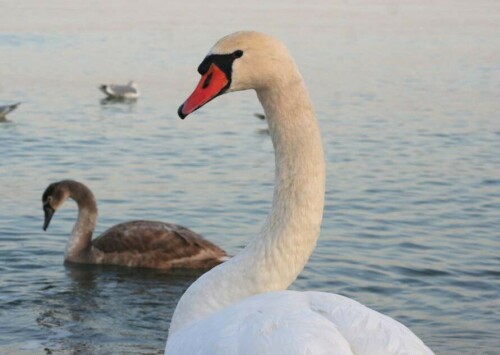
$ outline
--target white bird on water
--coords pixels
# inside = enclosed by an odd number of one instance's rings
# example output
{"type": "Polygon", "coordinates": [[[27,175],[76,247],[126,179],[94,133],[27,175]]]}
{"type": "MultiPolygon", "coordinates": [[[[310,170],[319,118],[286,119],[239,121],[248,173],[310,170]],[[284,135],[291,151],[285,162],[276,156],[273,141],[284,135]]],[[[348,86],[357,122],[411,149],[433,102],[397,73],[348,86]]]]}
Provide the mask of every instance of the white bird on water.
{"type": "Polygon", "coordinates": [[[2,121],[6,119],[6,115],[8,114],[17,108],[21,103],[19,101],[18,103],[7,105],[0,105],[0,121],[2,121]]]}
{"type": "Polygon", "coordinates": [[[285,291],[302,270],[315,247],[323,214],[325,183],[324,159],[320,133],[313,107],[301,75],[284,45],[272,37],[256,32],[239,32],[223,38],[213,47],[198,69],[202,77],[194,92],[178,110],[181,119],[219,95],[233,91],[254,89],[264,109],[275,151],[276,166],[274,196],[271,211],[258,237],[251,241],[247,247],[229,261],[216,267],[196,280],[181,297],[173,315],[165,350],[166,354],[228,355],[379,354],[434,354],[431,350],[404,325],[349,298],[331,293],[285,291]]]}
{"type": "Polygon", "coordinates": [[[107,84],[103,84],[98,87],[108,98],[113,99],[137,99],[140,95],[137,85],[134,81],[131,81],[125,85],[107,84]]]}

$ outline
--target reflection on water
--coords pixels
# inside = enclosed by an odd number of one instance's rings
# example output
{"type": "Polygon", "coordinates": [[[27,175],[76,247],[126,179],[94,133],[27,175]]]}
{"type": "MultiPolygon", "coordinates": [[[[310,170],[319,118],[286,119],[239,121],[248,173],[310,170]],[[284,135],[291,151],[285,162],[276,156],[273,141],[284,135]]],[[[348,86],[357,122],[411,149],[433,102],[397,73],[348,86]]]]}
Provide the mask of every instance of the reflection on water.
{"type": "Polygon", "coordinates": [[[0,101],[24,103],[0,128],[0,354],[59,353],[157,353],[163,350],[171,315],[181,293],[199,275],[106,267],[62,266],[64,247],[75,220],[76,206],[68,202],[58,214],[58,223],[44,234],[41,194],[49,183],[70,177],[88,184],[98,199],[99,213],[96,235],[115,224],[132,219],[160,220],[188,226],[235,255],[258,232],[271,203],[275,161],[265,123],[252,115],[262,111],[252,91],[221,96],[186,120],[177,119],[176,110],[198,82],[197,67],[214,41],[232,30],[252,28],[272,33],[287,43],[308,85],[321,126],[327,164],[327,195],[321,236],[312,258],[292,288],[341,293],[402,321],[439,354],[498,352],[500,276],[499,266],[500,155],[498,85],[500,81],[499,33],[500,13],[497,2],[484,0],[469,3],[446,0],[436,3],[411,1],[401,5],[347,1],[224,1],[185,3],[109,1],[98,3],[54,1],[51,6],[31,0],[6,4],[0,14],[0,101]],[[138,78],[142,96],[135,102],[102,101],[96,82],[126,82],[131,77],[138,78]]]}
{"type": "Polygon", "coordinates": [[[168,329],[168,322],[180,295],[201,273],[196,271],[168,272],[143,269],[129,269],[116,267],[73,265],[66,265],[64,279],[59,282],[45,282],[38,289],[38,297],[29,302],[24,302],[24,306],[35,309],[38,340],[22,346],[26,351],[29,346],[38,349],[43,348],[46,352],[97,353],[133,351],[140,352],[158,352],[165,340],[168,329]]]}
{"type": "Polygon", "coordinates": [[[104,106],[105,105],[127,105],[131,107],[136,104],[137,100],[138,99],[133,99],[115,98],[107,97],[100,100],[100,104],[104,106]]]}

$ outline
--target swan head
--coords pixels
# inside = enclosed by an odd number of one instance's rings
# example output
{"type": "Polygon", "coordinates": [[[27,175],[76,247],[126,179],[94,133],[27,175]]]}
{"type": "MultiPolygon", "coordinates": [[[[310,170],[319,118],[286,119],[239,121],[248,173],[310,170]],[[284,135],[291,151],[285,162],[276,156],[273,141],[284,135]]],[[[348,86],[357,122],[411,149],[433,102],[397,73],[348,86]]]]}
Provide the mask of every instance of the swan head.
{"type": "Polygon", "coordinates": [[[54,214],[60,207],[70,196],[70,192],[68,186],[62,181],[60,182],[56,182],[49,185],[44,192],[42,196],[42,201],[44,213],[45,216],[43,230],[46,231],[54,214]]]}
{"type": "Polygon", "coordinates": [[[219,40],[212,48],[199,66],[198,71],[202,76],[192,95],[178,108],[179,117],[184,118],[216,97],[228,92],[252,89],[259,91],[286,82],[291,78],[289,74],[297,72],[295,65],[285,46],[275,38],[262,33],[251,31],[243,31],[231,34],[219,40]]]}

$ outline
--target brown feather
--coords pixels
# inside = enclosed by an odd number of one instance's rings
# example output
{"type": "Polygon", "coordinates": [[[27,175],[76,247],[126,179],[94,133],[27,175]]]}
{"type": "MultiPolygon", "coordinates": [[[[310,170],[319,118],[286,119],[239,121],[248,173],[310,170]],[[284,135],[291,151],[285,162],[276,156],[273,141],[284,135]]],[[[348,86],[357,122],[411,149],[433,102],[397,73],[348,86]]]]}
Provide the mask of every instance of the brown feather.
{"type": "Polygon", "coordinates": [[[72,198],[77,202],[79,210],[79,217],[75,226],[77,233],[75,239],[70,239],[71,243],[65,255],[65,261],[77,263],[96,264],[109,264],[136,267],[170,269],[171,268],[198,268],[207,269],[217,265],[228,259],[227,254],[221,249],[198,234],[184,227],[167,223],[141,220],[122,223],[107,230],[98,238],[91,240],[97,217],[97,206],[95,198],[90,189],[80,182],[72,180],[63,180],[49,185],[42,196],[42,202],[55,210],[62,205],[67,198],[72,198]]]}
{"type": "Polygon", "coordinates": [[[137,267],[169,269],[167,268],[210,268],[219,264],[227,259],[227,254],[219,247],[187,228],[172,224],[160,222],[139,220],[119,224],[107,230],[100,236],[92,241],[91,262],[102,264],[112,264],[137,267]]]}

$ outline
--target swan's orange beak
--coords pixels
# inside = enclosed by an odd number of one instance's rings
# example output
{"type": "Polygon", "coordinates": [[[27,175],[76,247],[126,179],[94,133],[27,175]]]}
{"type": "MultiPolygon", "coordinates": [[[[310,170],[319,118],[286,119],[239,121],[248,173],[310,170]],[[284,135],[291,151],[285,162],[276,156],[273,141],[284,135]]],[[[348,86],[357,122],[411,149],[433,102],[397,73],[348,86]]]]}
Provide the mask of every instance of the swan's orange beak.
{"type": "Polygon", "coordinates": [[[182,120],[188,115],[204,105],[222,93],[229,86],[230,82],[223,70],[220,69],[217,65],[212,63],[210,66],[208,71],[203,75],[194,91],[184,103],[184,104],[179,107],[178,114],[182,120]]]}

